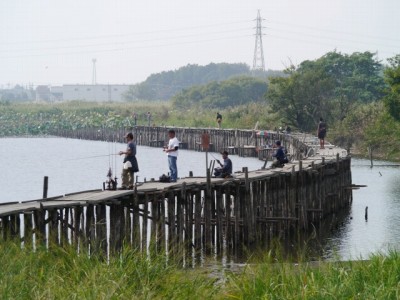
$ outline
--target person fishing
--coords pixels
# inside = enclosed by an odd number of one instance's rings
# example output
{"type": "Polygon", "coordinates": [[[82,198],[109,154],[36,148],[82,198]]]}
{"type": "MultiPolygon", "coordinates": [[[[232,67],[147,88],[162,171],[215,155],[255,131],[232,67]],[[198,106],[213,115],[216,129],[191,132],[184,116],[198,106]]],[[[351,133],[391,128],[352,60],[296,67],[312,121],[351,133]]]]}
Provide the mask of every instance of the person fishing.
{"type": "Polygon", "coordinates": [[[215,177],[224,178],[228,178],[232,176],[232,162],[228,156],[228,152],[226,151],[222,151],[224,152],[221,152],[223,160],[223,165],[217,158],[216,162],[221,166],[214,169],[214,175],[215,177]]]}
{"type": "Polygon", "coordinates": [[[279,140],[275,142],[275,146],[277,149],[274,155],[272,156],[276,158],[276,159],[272,164],[272,168],[281,167],[283,167],[285,163],[288,163],[288,160],[282,146],[281,147],[281,143],[279,140]]]}
{"type": "Polygon", "coordinates": [[[134,173],[139,171],[138,164],[136,157],[136,145],[133,141],[133,135],[130,131],[125,137],[127,141],[127,147],[125,151],[119,151],[119,155],[125,155],[123,162],[123,166],[121,178],[122,178],[121,189],[133,189],[134,183],[134,173]]]}

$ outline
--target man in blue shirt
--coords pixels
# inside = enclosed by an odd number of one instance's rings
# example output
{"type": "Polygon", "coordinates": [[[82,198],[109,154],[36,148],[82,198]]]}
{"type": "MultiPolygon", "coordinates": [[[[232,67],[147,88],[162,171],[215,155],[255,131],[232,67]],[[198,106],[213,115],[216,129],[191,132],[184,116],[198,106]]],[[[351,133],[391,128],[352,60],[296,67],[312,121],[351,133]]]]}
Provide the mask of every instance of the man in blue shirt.
{"type": "Polygon", "coordinates": [[[272,166],[273,168],[278,167],[283,167],[286,162],[287,164],[288,160],[282,146],[280,141],[276,141],[275,144],[275,145],[277,148],[276,153],[272,156],[276,158],[276,159],[272,164],[272,166]]]}
{"type": "Polygon", "coordinates": [[[223,165],[219,160],[215,160],[220,164],[221,167],[215,168],[214,173],[215,177],[223,178],[227,178],[232,176],[232,162],[228,157],[228,152],[226,151],[221,152],[223,160],[223,165]]]}

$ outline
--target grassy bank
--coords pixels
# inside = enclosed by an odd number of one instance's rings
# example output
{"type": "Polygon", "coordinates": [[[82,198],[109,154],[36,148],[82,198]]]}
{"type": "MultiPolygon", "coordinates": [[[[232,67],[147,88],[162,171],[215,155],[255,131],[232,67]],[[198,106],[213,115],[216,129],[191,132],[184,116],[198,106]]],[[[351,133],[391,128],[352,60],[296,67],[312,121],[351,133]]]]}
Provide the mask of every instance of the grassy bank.
{"type": "Polygon", "coordinates": [[[327,262],[298,264],[278,262],[267,254],[259,263],[248,265],[238,272],[221,272],[223,278],[215,278],[215,272],[203,268],[185,269],[163,256],[149,257],[128,249],[117,257],[113,257],[107,262],[101,257],[90,257],[85,253],[78,254],[73,249],[54,247],[50,250],[40,248],[35,251],[20,249],[19,245],[1,242],[0,247],[0,299],[7,299],[400,299],[400,256],[396,251],[385,255],[374,255],[367,261],[332,263],[327,262]]]}

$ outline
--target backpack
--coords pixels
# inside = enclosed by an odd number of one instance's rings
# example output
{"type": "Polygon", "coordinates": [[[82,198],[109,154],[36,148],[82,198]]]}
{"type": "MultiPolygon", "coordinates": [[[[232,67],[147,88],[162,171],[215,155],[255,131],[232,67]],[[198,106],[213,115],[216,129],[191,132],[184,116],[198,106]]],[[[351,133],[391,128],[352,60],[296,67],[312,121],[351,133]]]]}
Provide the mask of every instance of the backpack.
{"type": "Polygon", "coordinates": [[[162,182],[170,182],[170,176],[168,176],[164,174],[163,174],[159,177],[159,181],[162,182]]]}

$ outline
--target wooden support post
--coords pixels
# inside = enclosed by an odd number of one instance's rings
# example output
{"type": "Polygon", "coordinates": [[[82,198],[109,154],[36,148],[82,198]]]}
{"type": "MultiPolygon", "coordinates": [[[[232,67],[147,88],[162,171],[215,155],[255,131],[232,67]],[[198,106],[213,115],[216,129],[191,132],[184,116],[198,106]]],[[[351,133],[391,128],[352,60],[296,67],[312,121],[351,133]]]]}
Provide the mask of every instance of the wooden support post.
{"type": "Polygon", "coordinates": [[[56,246],[59,242],[58,235],[58,209],[54,208],[55,209],[49,209],[48,212],[48,246],[50,247],[53,242],[56,246]]]}
{"type": "Polygon", "coordinates": [[[143,208],[142,227],[142,235],[141,233],[142,239],[142,245],[141,247],[143,252],[145,253],[147,252],[148,238],[148,234],[149,206],[149,194],[147,193],[145,193],[143,208]]]}
{"type": "Polygon", "coordinates": [[[48,176],[46,176],[44,177],[43,190],[43,199],[47,198],[48,188],[48,176]]]}
{"type": "Polygon", "coordinates": [[[24,243],[24,248],[32,248],[33,244],[33,212],[25,212],[23,215],[24,237],[23,235],[23,239],[24,243]]]}
{"type": "Polygon", "coordinates": [[[97,205],[95,210],[96,214],[96,242],[92,244],[93,248],[92,252],[96,251],[97,253],[106,254],[107,254],[107,230],[106,209],[106,205],[107,204],[101,203],[97,205]]]}
{"type": "Polygon", "coordinates": [[[201,231],[202,233],[201,226],[202,228],[201,221],[203,213],[202,201],[201,192],[200,190],[197,190],[195,196],[195,214],[194,212],[195,218],[195,227],[194,232],[195,236],[194,237],[196,251],[201,249],[202,242],[201,244],[202,240],[201,231]]]}
{"type": "Polygon", "coordinates": [[[122,239],[123,233],[122,235],[122,230],[124,222],[123,210],[123,206],[118,203],[112,203],[114,204],[110,204],[110,237],[109,239],[110,243],[109,248],[111,253],[116,253],[120,251],[122,247],[123,242],[122,239]]]}
{"type": "Polygon", "coordinates": [[[135,249],[140,249],[141,247],[140,227],[139,206],[139,196],[137,192],[137,188],[135,186],[135,191],[133,200],[132,211],[132,216],[133,214],[132,221],[132,243],[135,249]]]}
{"type": "Polygon", "coordinates": [[[45,220],[46,212],[41,206],[41,209],[34,211],[35,235],[35,237],[36,241],[40,241],[41,244],[46,245],[46,227],[45,220]]]}
{"type": "Polygon", "coordinates": [[[91,250],[95,237],[95,225],[94,206],[90,203],[86,208],[85,228],[85,241],[90,248],[91,250]]]}
{"type": "Polygon", "coordinates": [[[82,208],[83,207],[77,206],[73,208],[74,215],[73,220],[73,231],[72,233],[73,237],[72,239],[74,244],[77,245],[79,244],[79,238],[81,230],[81,225],[80,227],[81,222],[82,208]]]}
{"type": "Polygon", "coordinates": [[[190,191],[191,192],[187,192],[187,194],[185,204],[185,232],[184,237],[185,235],[185,241],[187,258],[189,261],[192,256],[193,244],[193,222],[194,194],[190,191]]]}
{"type": "Polygon", "coordinates": [[[166,232],[165,207],[165,200],[166,198],[164,192],[159,199],[158,207],[159,211],[158,216],[159,214],[158,226],[157,226],[159,234],[158,237],[158,245],[159,253],[164,253],[165,247],[166,232]]]}
{"type": "Polygon", "coordinates": [[[175,210],[175,196],[173,192],[169,190],[168,197],[168,241],[169,243],[168,252],[173,253],[175,252],[176,240],[176,231],[175,210]]]}
{"type": "Polygon", "coordinates": [[[158,200],[155,194],[152,194],[151,205],[151,211],[150,222],[151,226],[150,231],[151,236],[150,237],[150,251],[154,250],[157,254],[158,251],[158,247],[159,231],[157,224],[158,226],[159,220],[159,215],[158,200]]]}
{"type": "Polygon", "coordinates": [[[233,245],[232,237],[232,233],[231,214],[232,214],[231,210],[232,206],[231,195],[231,186],[229,185],[228,184],[225,190],[225,218],[226,222],[225,229],[225,236],[227,248],[231,248],[233,245]]]}

